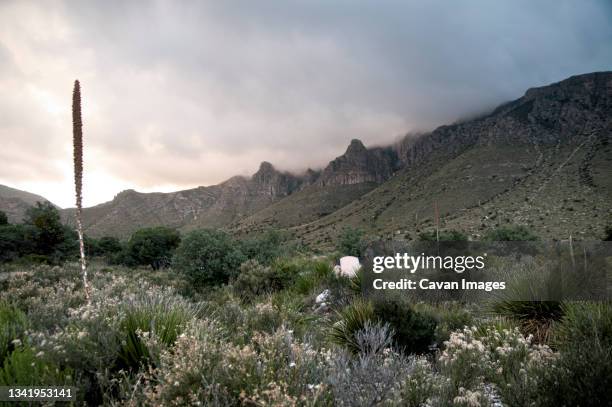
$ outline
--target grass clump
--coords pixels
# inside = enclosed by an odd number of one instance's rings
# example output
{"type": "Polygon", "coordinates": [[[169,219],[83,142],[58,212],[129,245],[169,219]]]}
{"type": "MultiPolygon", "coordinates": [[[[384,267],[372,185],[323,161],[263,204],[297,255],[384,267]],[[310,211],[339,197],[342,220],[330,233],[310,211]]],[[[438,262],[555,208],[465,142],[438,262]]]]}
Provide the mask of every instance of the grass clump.
{"type": "Polygon", "coordinates": [[[5,359],[15,348],[15,344],[24,341],[24,334],[29,324],[27,317],[22,311],[4,301],[0,301],[0,366],[2,366],[5,359]]]}
{"type": "Polygon", "coordinates": [[[554,322],[559,320],[563,315],[563,309],[561,303],[557,301],[516,301],[504,300],[498,302],[493,305],[493,312],[498,316],[515,320],[520,324],[521,331],[526,335],[532,335],[537,343],[549,343],[551,336],[554,322]]]}
{"type": "Polygon", "coordinates": [[[0,385],[5,386],[65,386],[73,384],[73,372],[69,369],[61,368],[44,360],[42,352],[36,353],[30,346],[23,346],[14,350],[4,361],[4,363],[0,369],[0,385]]]}
{"type": "Polygon", "coordinates": [[[194,307],[182,300],[173,297],[153,296],[141,299],[127,305],[125,310],[125,314],[119,326],[119,333],[121,340],[121,346],[118,357],[117,366],[135,371],[139,369],[142,364],[153,363],[151,346],[145,341],[149,338],[163,346],[172,346],[177,338],[184,330],[197,313],[194,307]]]}
{"type": "Polygon", "coordinates": [[[554,368],[548,372],[543,392],[542,404],[551,406],[564,405],[597,406],[608,406],[612,404],[612,305],[608,302],[597,303],[581,302],[572,302],[563,305],[564,315],[555,330],[553,342],[559,351],[559,357],[554,368]]]}

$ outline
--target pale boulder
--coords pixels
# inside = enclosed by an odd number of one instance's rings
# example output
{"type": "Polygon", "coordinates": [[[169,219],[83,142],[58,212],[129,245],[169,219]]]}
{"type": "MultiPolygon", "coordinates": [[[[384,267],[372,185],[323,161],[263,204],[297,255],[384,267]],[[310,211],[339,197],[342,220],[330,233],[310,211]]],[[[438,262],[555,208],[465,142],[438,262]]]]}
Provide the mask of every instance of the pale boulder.
{"type": "Polygon", "coordinates": [[[358,258],[354,256],[345,256],[340,259],[340,271],[339,275],[351,278],[356,276],[357,271],[361,268],[361,265],[358,258]]]}

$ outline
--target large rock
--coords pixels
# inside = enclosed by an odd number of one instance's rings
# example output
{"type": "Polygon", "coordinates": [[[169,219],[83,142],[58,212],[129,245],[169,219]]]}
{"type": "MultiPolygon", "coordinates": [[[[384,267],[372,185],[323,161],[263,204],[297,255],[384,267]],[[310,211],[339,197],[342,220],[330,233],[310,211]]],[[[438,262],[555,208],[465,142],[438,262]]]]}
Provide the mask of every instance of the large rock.
{"type": "Polygon", "coordinates": [[[361,267],[361,265],[358,258],[354,256],[345,256],[340,259],[339,274],[341,276],[352,278],[356,276],[356,274],[361,267]]]}

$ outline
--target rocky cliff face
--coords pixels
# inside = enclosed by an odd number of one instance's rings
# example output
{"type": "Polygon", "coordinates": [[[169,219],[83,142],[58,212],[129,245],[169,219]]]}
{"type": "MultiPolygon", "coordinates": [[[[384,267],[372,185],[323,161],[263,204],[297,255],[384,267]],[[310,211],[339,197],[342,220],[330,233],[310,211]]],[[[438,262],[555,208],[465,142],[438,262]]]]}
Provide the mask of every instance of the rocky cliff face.
{"type": "Polygon", "coordinates": [[[500,106],[489,114],[469,121],[441,127],[417,137],[407,137],[395,147],[402,167],[392,178],[368,194],[331,214],[301,227],[296,233],[306,241],[329,244],[344,225],[359,226],[378,236],[397,236],[413,238],[422,231],[432,229],[435,202],[444,228],[461,230],[478,240],[486,230],[511,224],[526,225],[542,238],[558,239],[572,236],[587,239],[602,238],[604,227],[612,222],[612,71],[573,76],[558,83],[528,90],[523,97],[500,106]]]}
{"type": "Polygon", "coordinates": [[[302,178],[293,175],[289,173],[282,173],[278,171],[267,161],[262,162],[258,171],[251,177],[251,183],[255,193],[275,197],[281,197],[286,196],[297,190],[304,181],[302,178]]]}
{"type": "Polygon", "coordinates": [[[481,118],[447,126],[442,126],[430,133],[417,136],[408,136],[395,147],[402,166],[412,166],[429,159],[435,153],[453,156],[476,144],[532,144],[534,148],[571,142],[582,142],[585,137],[602,137],[610,127],[612,122],[612,72],[599,72],[574,76],[560,82],[546,86],[529,89],[524,96],[514,101],[501,105],[490,114],[481,118]]]}
{"type": "Polygon", "coordinates": [[[316,184],[320,186],[341,185],[350,185],[368,182],[381,183],[390,178],[393,173],[397,168],[398,161],[396,152],[391,148],[379,148],[367,149],[360,140],[353,139],[344,154],[331,161],[317,180],[316,184]]]}

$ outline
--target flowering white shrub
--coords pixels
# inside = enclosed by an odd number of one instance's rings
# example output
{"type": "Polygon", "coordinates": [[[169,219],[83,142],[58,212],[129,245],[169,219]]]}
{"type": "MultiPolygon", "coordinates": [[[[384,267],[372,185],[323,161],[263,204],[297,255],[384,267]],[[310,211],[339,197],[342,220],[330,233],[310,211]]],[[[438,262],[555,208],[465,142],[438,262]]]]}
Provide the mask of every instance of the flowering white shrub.
{"type": "Polygon", "coordinates": [[[547,345],[532,344],[532,336],[524,337],[517,328],[513,330],[487,328],[482,335],[475,326],[451,333],[450,339],[445,342],[445,348],[441,353],[438,360],[441,373],[449,378],[449,393],[453,398],[453,402],[462,405],[482,405],[481,398],[485,385],[493,384],[495,390],[508,405],[530,405],[535,396],[540,378],[538,371],[545,368],[554,361],[556,356],[547,345]]]}

